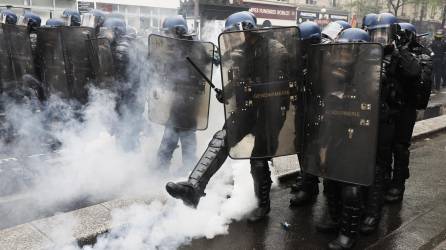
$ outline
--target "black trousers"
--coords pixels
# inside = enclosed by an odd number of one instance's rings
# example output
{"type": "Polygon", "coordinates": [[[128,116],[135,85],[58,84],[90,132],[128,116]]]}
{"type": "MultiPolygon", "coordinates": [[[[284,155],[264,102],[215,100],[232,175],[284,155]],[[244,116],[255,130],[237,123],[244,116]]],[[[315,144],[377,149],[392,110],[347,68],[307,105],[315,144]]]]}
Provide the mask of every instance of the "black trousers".
{"type": "Polygon", "coordinates": [[[197,143],[196,140],[196,135],[195,131],[191,130],[185,130],[174,128],[169,127],[165,127],[164,133],[158,153],[158,164],[163,165],[169,165],[173,155],[173,153],[177,147],[179,142],[181,142],[182,156],[183,165],[188,166],[192,165],[195,161],[195,156],[197,143]]]}
{"type": "Polygon", "coordinates": [[[444,77],[445,73],[446,70],[444,69],[443,60],[439,59],[433,59],[432,65],[433,69],[432,74],[433,78],[433,82],[434,86],[433,86],[436,90],[440,90],[442,82],[446,80],[442,77],[444,77]]]}
{"type": "Polygon", "coordinates": [[[392,147],[392,151],[394,163],[393,170],[393,176],[401,177],[404,180],[409,178],[409,163],[410,153],[409,148],[411,145],[411,140],[414,127],[416,120],[416,108],[409,105],[404,105],[399,111],[396,117],[395,122],[395,134],[393,140],[392,147]]]}

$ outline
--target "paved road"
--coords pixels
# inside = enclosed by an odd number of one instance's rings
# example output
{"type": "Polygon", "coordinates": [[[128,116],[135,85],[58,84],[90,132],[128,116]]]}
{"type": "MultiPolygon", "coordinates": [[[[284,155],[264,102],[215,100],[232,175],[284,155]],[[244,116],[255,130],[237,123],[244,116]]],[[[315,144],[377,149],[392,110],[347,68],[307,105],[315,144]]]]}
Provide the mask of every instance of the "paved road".
{"type": "MultiPolygon", "coordinates": [[[[412,148],[411,163],[411,177],[407,185],[405,199],[401,205],[387,205],[384,210],[384,215],[376,234],[369,236],[361,236],[355,249],[432,249],[436,247],[440,249],[446,238],[446,132],[433,138],[415,143],[412,148]]],[[[323,234],[316,232],[314,224],[321,216],[325,201],[324,196],[320,195],[314,205],[292,210],[288,207],[290,195],[288,188],[290,181],[272,192],[272,210],[268,219],[260,223],[251,224],[244,221],[233,223],[230,227],[228,235],[220,236],[210,240],[200,239],[192,241],[191,245],[182,248],[187,249],[204,249],[208,250],[215,249],[324,249],[327,243],[335,238],[334,234],[323,234]],[[285,221],[291,225],[287,231],[280,225],[285,221]]]]}

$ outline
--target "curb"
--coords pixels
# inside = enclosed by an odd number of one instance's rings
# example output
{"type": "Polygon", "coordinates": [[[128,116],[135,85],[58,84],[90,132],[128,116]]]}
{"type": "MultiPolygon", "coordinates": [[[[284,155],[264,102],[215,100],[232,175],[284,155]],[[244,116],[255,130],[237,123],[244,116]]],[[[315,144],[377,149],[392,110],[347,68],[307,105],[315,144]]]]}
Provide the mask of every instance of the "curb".
{"type": "Polygon", "coordinates": [[[441,103],[437,103],[429,106],[428,106],[426,110],[421,110],[417,111],[417,121],[425,120],[446,114],[446,102],[445,104],[441,103]]]}
{"type": "Polygon", "coordinates": [[[97,236],[107,232],[112,228],[120,225],[112,225],[112,210],[119,208],[127,208],[135,204],[143,204],[148,205],[152,199],[162,200],[162,197],[153,197],[150,199],[146,198],[124,199],[119,199],[110,201],[84,208],[42,219],[37,220],[0,231],[0,249],[17,250],[28,250],[61,249],[63,245],[74,244],[81,246],[89,244],[95,244],[97,236]],[[76,222],[72,227],[73,238],[58,231],[60,223],[70,223],[71,221],[76,222]],[[65,242],[60,239],[65,236],[68,236],[65,242]]]}

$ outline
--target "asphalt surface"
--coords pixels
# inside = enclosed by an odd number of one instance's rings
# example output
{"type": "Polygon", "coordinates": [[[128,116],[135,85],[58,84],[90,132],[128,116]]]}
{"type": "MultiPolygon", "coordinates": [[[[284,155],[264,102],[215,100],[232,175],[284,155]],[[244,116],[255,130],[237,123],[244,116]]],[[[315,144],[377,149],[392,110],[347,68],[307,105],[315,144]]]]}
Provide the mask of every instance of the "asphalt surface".
{"type": "MultiPolygon", "coordinates": [[[[411,176],[406,185],[405,198],[401,204],[389,205],[384,206],[384,214],[378,229],[376,233],[368,236],[361,235],[354,249],[432,249],[436,247],[442,249],[441,245],[446,245],[446,132],[413,144],[410,164],[411,176]]],[[[324,249],[329,241],[335,238],[336,234],[326,234],[318,233],[315,229],[315,223],[320,219],[325,206],[325,199],[321,192],[314,204],[292,210],[288,206],[291,197],[289,185],[293,182],[289,181],[272,191],[272,209],[268,218],[263,221],[252,224],[245,221],[235,222],[230,225],[228,235],[218,236],[212,239],[196,239],[182,249],[206,250],[217,249],[324,249]],[[291,224],[288,228],[283,227],[284,222],[291,224]]]]}

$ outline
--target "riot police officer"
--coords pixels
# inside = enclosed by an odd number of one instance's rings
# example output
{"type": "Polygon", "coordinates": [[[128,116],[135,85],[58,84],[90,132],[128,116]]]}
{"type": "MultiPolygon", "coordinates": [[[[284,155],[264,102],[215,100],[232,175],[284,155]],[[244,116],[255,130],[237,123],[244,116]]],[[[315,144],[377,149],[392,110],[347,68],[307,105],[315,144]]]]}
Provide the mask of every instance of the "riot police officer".
{"type": "MultiPolygon", "coordinates": [[[[256,120],[261,118],[256,117],[256,112],[247,114],[248,115],[255,115],[247,120],[252,124],[239,124],[244,128],[240,128],[239,134],[235,135],[238,138],[231,138],[227,140],[227,127],[234,125],[228,123],[229,120],[239,120],[233,117],[227,120],[223,129],[215,134],[207,149],[190,175],[187,181],[175,183],[171,182],[167,183],[166,189],[171,196],[181,199],[188,205],[195,207],[197,206],[201,197],[205,195],[204,191],[209,180],[215,174],[225,161],[229,153],[229,149],[235,146],[226,144],[233,139],[232,143],[237,143],[253,129],[251,126],[256,126],[256,120]]],[[[269,195],[272,181],[268,164],[268,158],[251,158],[250,162],[251,166],[251,172],[254,182],[254,188],[255,194],[258,200],[258,207],[253,212],[249,220],[254,221],[261,219],[269,213],[270,209],[270,200],[269,195]]],[[[287,50],[277,40],[259,36],[254,31],[246,34],[246,41],[242,45],[246,50],[247,57],[245,59],[245,54],[235,54],[230,56],[236,60],[249,60],[248,65],[256,64],[254,68],[263,66],[257,64],[261,64],[265,65],[265,59],[261,59],[262,53],[273,55],[277,58],[283,58],[287,50]],[[252,52],[257,45],[256,53],[252,52]]],[[[241,12],[230,15],[225,22],[225,31],[238,30],[251,30],[256,28],[256,23],[251,14],[241,12]]],[[[261,138],[268,135],[256,135],[254,148],[251,153],[251,157],[255,157],[262,154],[265,149],[264,140],[269,138],[261,138]]],[[[264,115],[263,119],[269,119],[267,115],[280,115],[281,111],[272,111],[268,113],[259,109],[259,115],[264,115]]],[[[268,69],[260,72],[242,72],[240,73],[258,74],[267,73],[268,69]]],[[[223,100],[220,93],[216,99],[223,100]]],[[[282,62],[277,62],[274,66],[279,66],[282,62]]],[[[271,132],[276,131],[276,128],[271,128],[271,132]]],[[[278,134],[274,134],[273,136],[277,138],[278,134]]],[[[236,113],[232,115],[244,115],[236,113]]]]}
{"type": "MultiPolygon", "coordinates": [[[[293,186],[292,189],[295,193],[293,198],[289,201],[291,206],[298,206],[307,204],[316,198],[319,192],[318,182],[319,183],[318,177],[312,175],[305,172],[301,170],[301,171],[298,175],[297,185],[293,186]]],[[[321,41],[321,30],[319,26],[314,22],[310,21],[305,21],[298,26],[300,31],[300,37],[302,45],[303,51],[308,51],[312,44],[319,44],[321,41]]],[[[308,81],[308,70],[309,69],[305,68],[303,73],[305,85],[309,84],[308,81]]],[[[304,65],[306,64],[308,55],[306,52],[303,56],[304,65]]],[[[302,155],[300,154],[298,155],[300,164],[302,167],[302,155]]]]}
{"type": "MultiPolygon", "coordinates": [[[[360,222],[361,218],[363,198],[362,197],[362,190],[361,186],[349,183],[327,179],[325,182],[325,190],[328,202],[328,210],[321,222],[316,225],[318,231],[325,232],[338,232],[337,238],[328,244],[328,249],[349,249],[353,247],[358,236],[360,222]]],[[[363,30],[355,28],[348,28],[340,33],[335,42],[344,43],[361,43],[370,41],[370,36],[363,30]]],[[[346,50],[341,59],[343,64],[354,64],[354,56],[350,50],[346,50]]],[[[343,72],[341,83],[353,76],[355,72],[343,72]]],[[[337,126],[342,124],[335,122],[330,126],[337,126]]],[[[344,95],[351,95],[346,88],[344,95]]],[[[345,130],[342,126],[338,129],[345,130]]],[[[341,117],[337,119],[345,119],[341,117]]],[[[334,116],[332,119],[336,119],[334,116]]]]}
{"type": "Polygon", "coordinates": [[[384,60],[381,90],[380,124],[379,125],[377,154],[374,184],[367,191],[367,199],[365,209],[365,215],[361,227],[361,232],[366,233],[374,232],[380,220],[386,184],[391,178],[389,191],[393,198],[397,196],[402,198],[405,180],[408,176],[408,165],[410,140],[416,117],[416,111],[409,103],[409,98],[408,94],[410,90],[419,79],[420,75],[420,65],[414,56],[409,50],[407,42],[401,43],[402,39],[399,39],[398,33],[401,28],[395,16],[389,13],[383,13],[378,15],[375,24],[367,28],[374,42],[382,43],[384,50],[384,60]],[[394,160],[394,168],[392,173],[392,157],[394,160]],[[400,140],[397,137],[406,139],[400,140]],[[394,47],[394,42],[398,45],[394,47]]]}
{"type": "Polygon", "coordinates": [[[411,139],[416,119],[416,109],[426,109],[430,95],[430,79],[429,75],[430,69],[428,54],[423,56],[423,52],[416,41],[416,31],[415,26],[409,23],[399,23],[400,31],[397,42],[399,53],[398,58],[401,66],[407,72],[411,72],[411,74],[400,74],[398,78],[399,84],[398,92],[401,97],[401,102],[398,108],[398,113],[395,120],[395,135],[393,143],[393,168],[391,184],[385,196],[386,202],[400,202],[403,198],[405,187],[405,180],[409,178],[409,164],[411,139]],[[419,56],[415,54],[417,51],[419,56]]]}
{"type": "Polygon", "coordinates": [[[0,111],[4,108],[4,104],[13,102],[20,105],[29,103],[34,110],[39,109],[39,101],[43,95],[39,84],[33,84],[39,82],[34,78],[36,75],[34,58],[30,32],[34,31],[37,24],[40,20],[36,18],[27,23],[28,18],[22,18],[20,23],[17,23],[19,18],[10,10],[5,10],[1,12],[2,22],[0,26],[2,37],[2,41],[1,46],[3,46],[1,55],[2,59],[0,79],[0,111]],[[27,80],[32,78],[32,82],[27,80]],[[30,23],[34,24],[32,27],[30,23]]]}
{"type": "MultiPolygon", "coordinates": [[[[169,166],[174,152],[177,147],[179,142],[181,142],[182,157],[183,163],[186,166],[195,162],[196,144],[196,134],[194,130],[173,127],[166,125],[161,143],[157,153],[157,167],[161,169],[165,168],[169,166]]],[[[192,36],[188,32],[188,28],[187,23],[183,16],[179,15],[177,16],[170,16],[165,18],[162,25],[162,34],[169,37],[180,39],[192,40],[192,36]]],[[[172,109],[181,109],[181,104],[179,103],[173,105],[172,109]]],[[[192,112],[191,116],[194,111],[187,111],[183,110],[183,112],[192,112]]],[[[172,112],[177,112],[173,110],[172,112]]]]}
{"type": "Polygon", "coordinates": [[[442,31],[439,31],[435,33],[433,42],[432,43],[431,48],[434,54],[432,58],[433,68],[433,73],[434,87],[436,91],[440,91],[441,87],[446,84],[446,79],[443,78],[444,74],[445,76],[444,69],[444,64],[443,64],[446,53],[446,44],[444,40],[444,36],[442,31]]]}

